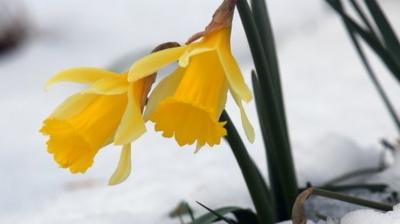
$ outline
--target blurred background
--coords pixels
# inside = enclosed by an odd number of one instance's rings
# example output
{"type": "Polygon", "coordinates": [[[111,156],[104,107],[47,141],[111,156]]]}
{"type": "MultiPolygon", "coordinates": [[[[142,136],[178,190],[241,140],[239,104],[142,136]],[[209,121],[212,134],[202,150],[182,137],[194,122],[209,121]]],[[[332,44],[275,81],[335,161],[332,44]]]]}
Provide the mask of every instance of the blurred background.
{"type": "MultiPolygon", "coordinates": [[[[82,88],[78,85],[64,84],[51,88],[49,92],[44,92],[43,83],[56,72],[66,68],[82,66],[108,67],[122,60],[127,66],[162,42],[171,41],[183,42],[193,34],[203,29],[208,23],[214,11],[221,1],[211,0],[192,1],[174,0],[154,0],[140,1],[118,0],[60,0],[56,1],[36,0],[0,0],[0,213],[0,223],[111,223],[116,224],[133,223],[179,223],[179,219],[169,219],[168,214],[182,199],[193,205],[196,215],[206,212],[194,202],[199,201],[212,208],[230,204],[252,208],[247,190],[233,156],[225,143],[212,148],[206,148],[194,155],[194,147],[179,147],[170,139],[164,139],[148,124],[148,133],[133,144],[133,171],[129,179],[121,185],[109,187],[107,181],[117,165],[120,147],[110,146],[100,151],[93,165],[85,175],[72,175],[66,170],[60,169],[46,150],[46,138],[38,133],[42,121],[68,95],[82,88]]],[[[379,143],[381,138],[394,139],[396,131],[358,58],[339,18],[322,0],[297,1],[293,0],[267,0],[277,43],[287,114],[299,183],[303,186],[308,182],[319,184],[344,173],[360,167],[377,167],[382,161],[382,149],[379,143]]],[[[231,45],[249,85],[252,60],[238,14],[235,14],[231,45]]],[[[257,133],[256,142],[246,146],[266,176],[265,157],[254,105],[250,103],[246,107],[257,133]]],[[[396,82],[373,54],[368,52],[372,57],[374,66],[395,105],[400,99],[400,91],[396,82]]],[[[381,4],[396,30],[400,32],[399,0],[380,0],[381,4]]],[[[239,114],[231,99],[226,107],[236,123],[240,127],[239,114]]],[[[394,180],[386,180],[390,184],[400,187],[394,180]]]]}

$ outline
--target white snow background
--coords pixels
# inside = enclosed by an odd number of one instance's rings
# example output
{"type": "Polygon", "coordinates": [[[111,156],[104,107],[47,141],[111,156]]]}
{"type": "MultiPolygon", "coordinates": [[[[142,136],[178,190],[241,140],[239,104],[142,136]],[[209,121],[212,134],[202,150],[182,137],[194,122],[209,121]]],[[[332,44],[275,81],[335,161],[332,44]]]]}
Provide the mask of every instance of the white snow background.
{"type": "MultiPolygon", "coordinates": [[[[63,84],[44,93],[43,85],[48,78],[61,69],[80,66],[106,67],[116,59],[128,53],[140,56],[151,50],[154,46],[166,41],[184,41],[195,32],[202,30],[209,21],[220,1],[212,0],[191,1],[175,0],[149,0],[145,1],[109,0],[24,0],[31,27],[29,38],[21,47],[0,59],[0,224],[23,223],[37,224],[70,223],[81,224],[176,223],[180,221],[168,218],[168,212],[182,200],[188,201],[195,209],[196,216],[206,211],[194,203],[199,201],[212,208],[230,205],[253,208],[239,169],[229,148],[225,143],[211,149],[207,148],[195,155],[193,147],[180,148],[170,139],[165,139],[153,131],[153,126],[148,123],[148,133],[133,144],[133,171],[129,179],[122,184],[114,187],[107,186],[107,180],[117,165],[120,148],[111,146],[100,151],[92,168],[85,175],[72,175],[66,170],[60,169],[46,151],[45,138],[38,133],[42,120],[67,96],[82,87],[71,84],[63,84]]],[[[396,138],[396,131],[355,52],[340,20],[322,0],[297,1],[293,0],[268,0],[277,43],[287,115],[299,183],[303,185],[308,181],[319,184],[346,172],[365,167],[374,167],[379,164],[382,150],[378,142],[383,137],[390,139],[396,138]]],[[[236,13],[232,37],[232,47],[249,85],[250,81],[251,58],[239,17],[236,13]]],[[[246,107],[257,133],[254,145],[247,144],[249,151],[265,175],[266,173],[265,157],[254,105],[250,103],[246,107]]],[[[400,100],[400,89],[397,81],[393,79],[385,67],[371,54],[375,68],[395,104],[400,100]]],[[[399,0],[381,0],[383,7],[398,32],[400,28],[399,0]]],[[[237,108],[229,101],[227,108],[239,128],[240,126],[237,108]]]]}

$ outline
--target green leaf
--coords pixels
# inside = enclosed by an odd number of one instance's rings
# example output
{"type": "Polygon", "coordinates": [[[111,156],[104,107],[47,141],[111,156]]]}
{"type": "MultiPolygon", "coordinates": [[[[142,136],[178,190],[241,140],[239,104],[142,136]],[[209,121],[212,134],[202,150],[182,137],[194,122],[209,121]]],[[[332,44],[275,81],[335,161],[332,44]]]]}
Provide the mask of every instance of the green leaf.
{"type": "Polygon", "coordinates": [[[400,67],[389,52],[387,50],[380,41],[381,40],[377,39],[373,33],[364,29],[359,25],[340,8],[338,0],[326,0],[329,5],[334,9],[335,9],[338,14],[347,22],[351,30],[359,35],[372,49],[381,59],[397,80],[400,81],[400,67]]]}
{"type": "MultiPolygon", "coordinates": [[[[375,33],[374,29],[371,24],[367,17],[360,6],[359,5],[355,0],[350,0],[350,2],[353,7],[356,11],[365,25],[374,35],[377,39],[376,31],[375,33]]],[[[341,8],[344,10],[342,6],[341,8]]]]}
{"type": "Polygon", "coordinates": [[[257,217],[255,213],[248,209],[241,209],[243,210],[238,210],[231,212],[233,213],[235,217],[238,222],[238,224],[258,224],[258,222],[257,217]]]}
{"type": "MultiPolygon", "coordinates": [[[[284,108],[282,93],[278,60],[272,28],[267,9],[266,1],[262,0],[251,0],[251,7],[254,15],[254,19],[259,33],[266,57],[269,64],[270,70],[273,75],[270,77],[274,78],[275,85],[277,88],[278,99],[280,100],[281,108],[284,108]]],[[[280,112],[283,114],[285,112],[280,112]]]]}
{"type": "MultiPolygon", "coordinates": [[[[246,0],[237,0],[237,6],[248,41],[253,58],[259,81],[259,101],[266,105],[260,114],[261,129],[267,134],[263,135],[268,162],[275,161],[274,169],[279,170],[273,172],[269,166],[269,174],[274,205],[277,221],[290,219],[291,209],[297,195],[297,184],[290,144],[283,104],[283,99],[280,90],[280,82],[277,61],[271,61],[267,54],[272,55],[276,60],[276,54],[275,50],[270,50],[268,54],[265,49],[274,45],[272,37],[272,30],[268,21],[270,20],[265,20],[259,19],[258,26],[255,17],[246,0]],[[268,26],[265,32],[269,32],[268,37],[266,37],[266,41],[262,41],[258,27],[268,26]],[[271,68],[275,65],[275,69],[271,68]]],[[[254,11],[257,5],[264,5],[264,9],[257,8],[258,12],[253,12],[264,15],[264,19],[267,18],[265,3],[253,1],[253,5],[254,11]]]]}
{"type": "Polygon", "coordinates": [[[276,152],[271,146],[271,141],[269,141],[273,135],[274,129],[268,124],[269,114],[266,110],[266,106],[262,96],[261,88],[257,77],[255,71],[252,71],[252,81],[255,98],[256,107],[262,134],[264,140],[265,148],[267,156],[267,160],[271,190],[274,201],[274,208],[279,220],[287,219],[287,215],[290,214],[290,210],[287,209],[293,206],[286,201],[288,200],[282,200],[280,199],[289,193],[285,192],[291,192],[291,184],[287,184],[288,180],[285,180],[286,174],[284,171],[283,164],[282,160],[278,160],[279,157],[276,152]],[[278,196],[283,195],[280,197],[278,196]]]}
{"type": "Polygon", "coordinates": [[[207,210],[211,213],[218,217],[219,218],[215,221],[220,221],[220,220],[225,222],[229,224],[236,224],[232,219],[225,217],[217,212],[209,208],[203,204],[197,201],[196,201],[198,204],[207,210]]]}
{"type": "MultiPolygon", "coordinates": [[[[367,71],[367,73],[382,100],[392,119],[396,128],[400,133],[400,121],[395,109],[394,109],[393,105],[390,100],[383,87],[379,81],[368,60],[362,49],[358,39],[356,37],[354,32],[351,28],[351,26],[347,20],[342,19],[345,25],[351,40],[363,64],[367,71]]],[[[364,23],[369,24],[368,21],[358,5],[354,1],[353,5],[356,9],[360,17],[363,18],[364,23]]],[[[341,11],[346,12],[339,0],[337,6],[341,11]]],[[[368,24],[367,27],[371,27],[368,24]]]]}
{"type": "Polygon", "coordinates": [[[232,207],[224,207],[217,209],[213,210],[213,212],[209,212],[195,219],[191,224],[207,224],[212,223],[218,220],[219,218],[218,216],[213,213],[216,213],[222,216],[223,216],[238,210],[242,210],[242,208],[236,207],[230,206],[232,207]]]}
{"type": "Polygon", "coordinates": [[[374,19],[377,26],[381,33],[386,46],[386,48],[395,58],[398,64],[400,64],[400,45],[399,41],[394,32],[390,24],[385,15],[375,0],[369,0],[365,2],[371,14],[374,19]]]}
{"type": "Polygon", "coordinates": [[[224,221],[227,223],[248,224],[259,224],[256,214],[252,211],[251,210],[233,206],[220,208],[215,210],[213,210],[198,202],[196,203],[198,203],[203,207],[207,209],[209,212],[194,220],[191,224],[206,224],[213,223],[217,221],[224,221]],[[228,213],[230,213],[236,218],[236,222],[223,216],[230,214],[228,213]]]}
{"type": "Polygon", "coordinates": [[[226,111],[223,111],[219,121],[225,121],[227,122],[225,126],[227,133],[226,139],[232,151],[239,166],[243,176],[251,197],[253,203],[256,210],[258,219],[260,223],[265,224],[274,223],[274,214],[272,209],[273,207],[270,200],[270,193],[257,167],[253,161],[248,153],[246,148],[233,123],[226,111]]]}
{"type": "Polygon", "coordinates": [[[288,135],[285,111],[284,102],[282,91],[280,74],[279,67],[278,58],[276,50],[276,46],[273,33],[272,26],[270,21],[266,3],[265,0],[251,0],[251,6],[254,16],[254,18],[258,31],[264,50],[267,59],[267,63],[269,63],[270,71],[270,75],[266,73],[262,75],[269,75],[273,82],[276,87],[276,99],[279,104],[279,114],[283,123],[282,127],[287,135],[288,135]]]}

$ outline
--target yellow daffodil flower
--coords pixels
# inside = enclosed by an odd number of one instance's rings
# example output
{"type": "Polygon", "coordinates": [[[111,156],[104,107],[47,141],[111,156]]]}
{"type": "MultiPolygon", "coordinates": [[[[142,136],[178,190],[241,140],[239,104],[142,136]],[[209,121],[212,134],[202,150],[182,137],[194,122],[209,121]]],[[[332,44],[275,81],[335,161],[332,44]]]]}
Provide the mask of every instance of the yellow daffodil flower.
{"type": "Polygon", "coordinates": [[[242,105],[242,101],[248,102],[252,99],[252,95],[248,87],[245,83],[239,67],[231,52],[230,40],[231,26],[235,1],[225,0],[214,15],[213,20],[206,30],[194,36],[187,45],[168,49],[148,55],[133,64],[128,74],[128,80],[133,83],[173,62],[178,61],[178,68],[159,83],[150,96],[144,119],[154,121],[156,131],[162,131],[165,137],[174,137],[179,145],[183,145],[197,143],[197,150],[207,143],[211,146],[220,143],[220,139],[227,134],[224,126],[225,122],[219,122],[219,118],[225,106],[228,89],[240,110],[243,127],[249,140],[254,142],[254,131],[249,121],[242,105]]]}
{"type": "Polygon", "coordinates": [[[63,71],[57,74],[48,81],[46,87],[62,81],[69,81],[88,85],[87,89],[69,97],[45,120],[40,131],[45,135],[50,136],[47,144],[49,153],[53,154],[55,161],[63,168],[68,168],[72,173],[85,172],[92,164],[95,156],[101,148],[111,143],[118,145],[123,145],[119,165],[109,181],[110,185],[118,184],[126,179],[129,175],[131,171],[131,142],[141,136],[146,130],[142,116],[142,112],[150,87],[154,80],[154,75],[128,83],[127,78],[127,74],[118,74],[105,70],[94,68],[74,68],[63,71]]]}

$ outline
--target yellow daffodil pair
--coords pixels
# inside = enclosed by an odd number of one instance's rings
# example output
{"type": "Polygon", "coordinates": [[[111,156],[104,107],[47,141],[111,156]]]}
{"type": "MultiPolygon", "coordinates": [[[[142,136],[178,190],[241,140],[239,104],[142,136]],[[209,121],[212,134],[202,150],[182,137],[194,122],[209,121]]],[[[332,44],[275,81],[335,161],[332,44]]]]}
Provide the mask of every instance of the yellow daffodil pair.
{"type": "Polygon", "coordinates": [[[123,146],[118,166],[108,183],[113,185],[121,182],[129,176],[131,169],[131,143],[142,135],[146,131],[145,122],[149,120],[154,122],[156,131],[161,131],[164,137],[174,137],[179,146],[196,144],[198,150],[206,144],[212,146],[220,143],[221,138],[227,134],[224,126],[225,122],[220,122],[219,118],[225,106],[228,90],[240,110],[243,127],[249,140],[254,142],[254,132],[242,105],[243,101],[247,102],[252,99],[252,95],[231,52],[230,42],[231,24],[235,4],[235,0],[225,0],[216,12],[210,25],[202,32],[192,37],[186,45],[165,49],[146,56],[134,63],[127,74],[119,74],[96,68],[76,68],[62,71],[49,80],[47,86],[62,81],[68,81],[86,84],[88,88],[70,97],[55,110],[44,122],[41,132],[50,137],[47,143],[49,152],[53,154],[55,160],[62,168],[69,168],[72,173],[85,172],[92,164],[96,153],[105,146],[111,143],[123,146]],[[174,62],[178,62],[177,68],[157,85],[148,97],[156,72],[165,66],[174,62]]]}

